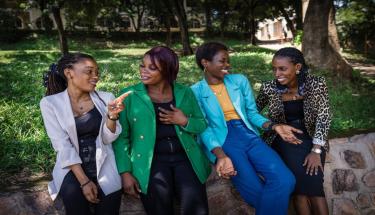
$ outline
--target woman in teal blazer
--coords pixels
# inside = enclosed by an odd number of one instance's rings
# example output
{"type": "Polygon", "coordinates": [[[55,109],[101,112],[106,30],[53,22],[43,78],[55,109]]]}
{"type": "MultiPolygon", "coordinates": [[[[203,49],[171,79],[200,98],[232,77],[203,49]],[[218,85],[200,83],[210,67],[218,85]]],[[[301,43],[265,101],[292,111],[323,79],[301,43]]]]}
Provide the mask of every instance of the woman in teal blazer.
{"type": "Polygon", "coordinates": [[[122,92],[133,91],[124,101],[125,109],[120,116],[120,121],[123,131],[113,145],[118,169],[122,177],[123,187],[126,193],[136,197],[139,193],[147,214],[173,214],[173,197],[177,196],[181,205],[180,214],[208,214],[208,207],[205,186],[205,182],[211,170],[208,160],[196,141],[196,135],[205,130],[206,123],[191,89],[175,82],[179,68],[177,55],[169,48],[161,46],[151,49],[146,53],[140,66],[140,74],[142,83],[126,88],[122,92]]]}
{"type": "Polygon", "coordinates": [[[231,177],[232,182],[245,201],[255,207],[257,215],[282,214],[287,214],[289,195],[293,191],[295,180],[293,175],[274,151],[262,141],[257,130],[259,128],[275,130],[286,141],[296,144],[301,143],[292,132],[301,132],[287,125],[275,124],[259,114],[249,82],[243,75],[235,74],[228,74],[229,64],[228,48],[224,45],[213,41],[199,47],[196,52],[196,60],[198,65],[204,72],[205,78],[192,86],[193,91],[208,123],[208,128],[200,135],[200,139],[207,154],[211,161],[216,163],[216,170],[220,176],[227,178],[231,177]]]}

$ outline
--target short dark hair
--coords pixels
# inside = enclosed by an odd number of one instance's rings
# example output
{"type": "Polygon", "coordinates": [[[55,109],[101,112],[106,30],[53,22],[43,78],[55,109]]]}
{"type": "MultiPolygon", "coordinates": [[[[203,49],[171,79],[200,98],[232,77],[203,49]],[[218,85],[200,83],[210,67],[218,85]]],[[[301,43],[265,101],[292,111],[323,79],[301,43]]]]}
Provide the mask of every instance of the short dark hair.
{"type": "Polygon", "coordinates": [[[296,48],[292,47],[287,47],[279,49],[274,55],[273,58],[284,57],[291,59],[289,60],[294,64],[298,64],[299,62],[302,66],[301,70],[300,71],[304,73],[307,72],[309,68],[305,62],[305,60],[302,52],[296,48]]]}
{"type": "Polygon", "coordinates": [[[196,63],[203,71],[204,67],[201,62],[202,59],[205,59],[209,61],[212,61],[213,57],[220,51],[228,51],[228,47],[225,45],[221,43],[217,42],[207,42],[197,48],[195,55],[196,57],[196,63]]]}
{"type": "Polygon", "coordinates": [[[151,49],[144,54],[144,56],[148,55],[150,57],[151,61],[154,65],[156,65],[155,61],[157,61],[159,64],[161,68],[158,68],[160,71],[164,80],[168,81],[168,83],[173,84],[173,82],[177,79],[177,75],[179,71],[179,62],[177,54],[171,49],[169,47],[163,46],[156,46],[151,49]]]}
{"type": "Polygon", "coordinates": [[[96,62],[94,58],[90,55],[82,53],[76,52],[78,53],[70,53],[65,55],[58,60],[57,64],[54,63],[50,65],[49,70],[44,74],[43,79],[43,83],[44,85],[47,89],[45,94],[46,96],[56,94],[61,92],[65,90],[66,89],[68,84],[65,76],[64,71],[67,68],[72,68],[74,64],[78,63],[84,60],[90,60],[94,62],[96,62]]]}

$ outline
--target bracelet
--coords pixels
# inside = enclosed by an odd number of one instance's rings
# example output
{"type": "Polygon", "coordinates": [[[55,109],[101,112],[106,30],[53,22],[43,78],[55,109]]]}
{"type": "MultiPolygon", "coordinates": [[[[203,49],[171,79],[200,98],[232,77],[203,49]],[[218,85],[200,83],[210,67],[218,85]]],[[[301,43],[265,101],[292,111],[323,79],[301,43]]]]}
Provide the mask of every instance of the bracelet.
{"type": "Polygon", "coordinates": [[[118,117],[114,117],[108,114],[107,113],[107,118],[113,121],[115,121],[119,119],[119,115],[118,117]]]}
{"type": "Polygon", "coordinates": [[[88,181],[84,183],[81,185],[80,186],[81,189],[85,186],[91,182],[91,180],[88,180],[88,181]]]}
{"type": "Polygon", "coordinates": [[[269,125],[264,129],[267,131],[271,131],[274,125],[278,124],[272,121],[268,121],[270,122],[269,125]]]}

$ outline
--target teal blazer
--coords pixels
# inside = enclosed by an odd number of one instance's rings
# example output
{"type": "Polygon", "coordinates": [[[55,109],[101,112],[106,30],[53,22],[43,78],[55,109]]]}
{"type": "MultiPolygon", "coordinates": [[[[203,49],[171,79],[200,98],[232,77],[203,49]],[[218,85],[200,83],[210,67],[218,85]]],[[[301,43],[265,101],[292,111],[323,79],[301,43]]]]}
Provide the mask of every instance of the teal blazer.
{"type": "MultiPolygon", "coordinates": [[[[215,162],[216,158],[211,150],[216,147],[220,147],[224,144],[228,131],[223,111],[216,97],[208,85],[207,81],[204,79],[191,86],[191,87],[197,99],[199,105],[206,120],[207,120],[208,126],[199,136],[199,140],[202,144],[205,152],[211,162],[215,162]]],[[[261,128],[263,124],[269,120],[263,116],[258,112],[252,89],[247,78],[240,74],[229,74],[224,77],[224,83],[233,105],[237,113],[247,126],[247,128],[259,135],[257,128],[261,128]]]]}

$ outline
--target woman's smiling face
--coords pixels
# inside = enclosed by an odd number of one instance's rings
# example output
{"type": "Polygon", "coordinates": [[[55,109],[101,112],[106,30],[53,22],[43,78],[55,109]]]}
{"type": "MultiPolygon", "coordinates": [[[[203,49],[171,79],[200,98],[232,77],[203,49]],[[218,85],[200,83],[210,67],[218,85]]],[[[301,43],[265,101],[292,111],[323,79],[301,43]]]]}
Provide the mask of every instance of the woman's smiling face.
{"type": "Polygon", "coordinates": [[[160,66],[158,62],[152,63],[151,59],[149,55],[145,55],[140,65],[140,77],[142,82],[146,85],[152,85],[157,84],[163,81],[164,81],[160,70],[160,66]]]}
{"type": "Polygon", "coordinates": [[[206,73],[213,78],[215,78],[221,80],[222,80],[227,73],[228,75],[228,70],[230,66],[229,57],[229,56],[228,52],[224,50],[219,50],[214,56],[211,61],[206,60],[204,59],[202,60],[202,64],[204,65],[206,73]]]}
{"type": "Polygon", "coordinates": [[[274,75],[278,82],[282,85],[289,85],[297,82],[297,76],[296,72],[301,69],[302,64],[295,64],[287,57],[275,57],[272,61],[272,66],[274,75]]]}

